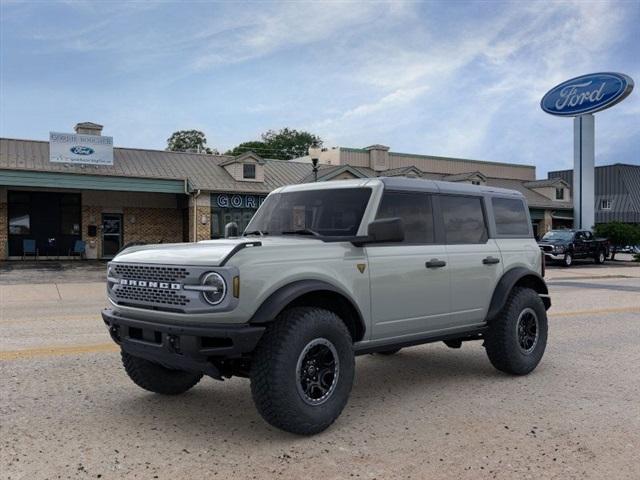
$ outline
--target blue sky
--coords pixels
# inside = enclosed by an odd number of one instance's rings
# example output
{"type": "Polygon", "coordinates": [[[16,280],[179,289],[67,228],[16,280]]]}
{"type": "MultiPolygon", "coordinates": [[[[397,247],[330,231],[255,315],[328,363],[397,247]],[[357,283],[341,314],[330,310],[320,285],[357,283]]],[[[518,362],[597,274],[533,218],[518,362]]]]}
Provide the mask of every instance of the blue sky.
{"type": "MultiPolygon", "coordinates": [[[[49,131],[70,131],[79,120],[105,124],[104,135],[113,135],[116,146],[163,148],[174,130],[196,128],[205,131],[210,145],[222,151],[244,141],[257,139],[262,131],[286,127],[308,130],[320,135],[328,146],[362,147],[375,143],[387,144],[395,151],[537,165],[539,178],[548,171],[572,166],[572,120],[550,116],[539,108],[539,99],[549,88],[566,79],[594,71],[620,71],[640,82],[640,1],[499,2],[192,2],[42,1],[22,2],[1,0],[0,136],[47,140],[49,131]]],[[[620,162],[640,164],[640,86],[622,103],[596,115],[596,164],[620,162]]]]}

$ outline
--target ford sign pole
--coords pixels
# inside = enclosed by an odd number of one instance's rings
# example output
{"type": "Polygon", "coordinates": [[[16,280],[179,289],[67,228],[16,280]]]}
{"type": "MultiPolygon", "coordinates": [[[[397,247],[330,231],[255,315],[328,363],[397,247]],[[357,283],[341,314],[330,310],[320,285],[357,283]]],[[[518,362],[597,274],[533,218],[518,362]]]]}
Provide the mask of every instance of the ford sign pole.
{"type": "Polygon", "coordinates": [[[580,76],[561,83],[547,92],[541,100],[541,108],[546,112],[553,115],[574,117],[574,164],[573,181],[574,229],[588,229],[594,226],[595,220],[594,175],[595,171],[595,151],[594,147],[595,129],[595,121],[593,113],[610,107],[620,102],[631,93],[635,82],[629,77],[621,73],[604,72],[580,76]]]}
{"type": "Polygon", "coordinates": [[[595,208],[594,187],[595,165],[595,119],[593,114],[584,114],[574,118],[574,166],[572,191],[574,204],[574,229],[591,229],[595,224],[595,208]]]}

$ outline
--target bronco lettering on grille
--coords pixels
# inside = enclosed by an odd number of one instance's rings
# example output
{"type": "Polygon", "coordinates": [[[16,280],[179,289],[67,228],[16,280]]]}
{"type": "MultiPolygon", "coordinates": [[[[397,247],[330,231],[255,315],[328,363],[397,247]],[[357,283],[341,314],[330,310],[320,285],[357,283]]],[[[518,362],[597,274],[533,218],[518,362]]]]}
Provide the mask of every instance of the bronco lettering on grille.
{"type": "Polygon", "coordinates": [[[139,287],[154,288],[164,289],[171,290],[182,290],[182,285],[178,283],[156,282],[152,281],[121,279],[119,282],[121,286],[122,285],[135,286],[139,287]]]}

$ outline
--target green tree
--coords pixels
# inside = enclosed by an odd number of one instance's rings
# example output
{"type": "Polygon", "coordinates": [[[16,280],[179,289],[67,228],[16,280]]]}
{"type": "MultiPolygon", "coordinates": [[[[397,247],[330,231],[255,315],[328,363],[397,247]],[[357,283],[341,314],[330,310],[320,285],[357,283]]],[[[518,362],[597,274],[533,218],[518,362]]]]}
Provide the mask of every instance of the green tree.
{"type": "Polygon", "coordinates": [[[206,145],[207,141],[204,132],[197,130],[181,130],[173,133],[169,139],[167,139],[167,151],[206,153],[209,154],[217,153],[217,151],[213,150],[206,145]]]}
{"type": "Polygon", "coordinates": [[[322,146],[322,141],[320,137],[305,131],[298,131],[294,129],[284,128],[278,131],[270,130],[261,135],[261,141],[251,141],[242,143],[225,153],[231,155],[238,155],[250,150],[263,157],[270,158],[287,160],[307,155],[309,147],[313,145],[322,146]]]}
{"type": "Polygon", "coordinates": [[[225,152],[225,155],[230,155],[237,156],[247,152],[252,151],[258,155],[262,157],[269,157],[267,148],[264,142],[258,141],[248,141],[240,144],[232,149],[225,152]]]}
{"type": "Polygon", "coordinates": [[[606,237],[609,241],[611,245],[611,259],[614,260],[617,250],[622,247],[628,245],[635,245],[640,243],[640,227],[636,225],[628,224],[620,222],[609,222],[611,223],[600,224],[596,225],[594,230],[597,236],[602,237],[606,237]]]}
{"type": "Polygon", "coordinates": [[[305,131],[298,131],[294,129],[284,128],[278,131],[270,130],[262,135],[262,140],[268,148],[276,153],[272,158],[287,159],[301,157],[307,155],[309,147],[313,145],[318,146],[322,146],[322,140],[317,136],[305,131]]]}

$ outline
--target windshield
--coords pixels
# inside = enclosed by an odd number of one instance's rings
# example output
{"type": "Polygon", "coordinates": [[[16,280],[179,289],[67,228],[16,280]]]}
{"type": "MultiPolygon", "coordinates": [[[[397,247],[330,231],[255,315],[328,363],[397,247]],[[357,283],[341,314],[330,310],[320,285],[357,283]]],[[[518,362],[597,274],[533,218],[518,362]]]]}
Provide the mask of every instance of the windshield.
{"type": "Polygon", "coordinates": [[[371,188],[337,188],[333,189],[311,190],[278,193],[268,196],[245,230],[245,235],[259,234],[268,235],[279,235],[294,234],[324,236],[355,236],[357,232],[371,194],[371,188]]]}
{"type": "Polygon", "coordinates": [[[551,231],[547,233],[543,236],[542,240],[571,240],[573,236],[573,232],[569,231],[551,231]]]}

